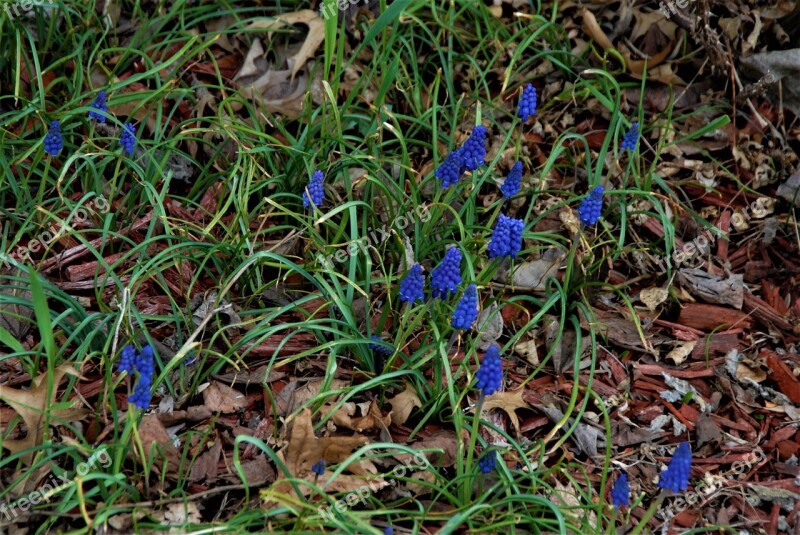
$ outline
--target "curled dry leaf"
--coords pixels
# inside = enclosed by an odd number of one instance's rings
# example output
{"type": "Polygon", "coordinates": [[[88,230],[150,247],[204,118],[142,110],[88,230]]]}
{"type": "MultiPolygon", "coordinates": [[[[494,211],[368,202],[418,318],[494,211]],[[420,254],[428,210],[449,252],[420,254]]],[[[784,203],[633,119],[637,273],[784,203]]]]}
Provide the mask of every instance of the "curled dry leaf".
{"type": "MultiPolygon", "coordinates": [[[[71,408],[56,410],[50,410],[51,406],[57,403],[57,396],[58,386],[63,378],[67,374],[80,377],[79,373],[68,364],[64,364],[54,369],[52,380],[52,393],[48,397],[48,373],[43,373],[34,378],[32,387],[27,390],[22,390],[0,385],[0,398],[14,409],[24,421],[27,429],[27,436],[23,439],[15,440],[7,439],[2,441],[2,446],[14,453],[32,448],[42,443],[44,433],[45,415],[49,413],[49,423],[53,425],[59,422],[65,423],[81,419],[89,412],[84,409],[71,408]]],[[[30,453],[23,456],[23,461],[29,464],[34,454],[30,453]]]]}
{"type": "Polygon", "coordinates": [[[232,413],[245,408],[248,404],[244,394],[228,386],[217,381],[213,381],[208,388],[203,390],[204,405],[213,412],[232,413]]]}
{"type": "Polygon", "coordinates": [[[667,354],[665,358],[671,359],[678,365],[685,361],[687,357],[691,354],[697,344],[697,340],[693,340],[682,343],[680,343],[673,349],[667,354]]]}
{"type": "Polygon", "coordinates": [[[405,382],[405,389],[394,397],[388,400],[392,407],[391,416],[392,423],[399,425],[405,424],[414,408],[418,408],[422,407],[422,403],[413,387],[405,382]]]}
{"type": "MultiPolygon", "coordinates": [[[[260,40],[256,39],[246,58],[242,67],[234,79],[242,83],[242,93],[249,98],[264,105],[267,111],[282,114],[291,118],[300,116],[310,77],[307,73],[297,76],[300,71],[314,55],[324,39],[324,23],[314,10],[301,10],[296,12],[284,14],[273,18],[257,19],[248,26],[249,31],[260,29],[267,30],[267,38],[271,37],[272,31],[298,24],[305,24],[309,29],[304,41],[297,52],[286,58],[285,62],[288,68],[284,70],[277,70],[268,66],[266,55],[260,40]]],[[[319,74],[312,81],[312,96],[319,96],[321,83],[319,74]]]]}
{"type": "Polygon", "coordinates": [[[361,432],[367,430],[387,428],[392,422],[391,414],[383,416],[379,406],[376,400],[372,400],[369,404],[365,415],[361,417],[352,417],[357,411],[357,406],[352,403],[346,403],[338,410],[333,414],[332,419],[336,425],[345,427],[349,429],[361,432]]]}
{"type": "Polygon", "coordinates": [[[668,295],[668,288],[654,287],[652,288],[648,288],[641,290],[639,297],[640,299],[650,311],[655,311],[657,307],[667,299],[668,295]]]}

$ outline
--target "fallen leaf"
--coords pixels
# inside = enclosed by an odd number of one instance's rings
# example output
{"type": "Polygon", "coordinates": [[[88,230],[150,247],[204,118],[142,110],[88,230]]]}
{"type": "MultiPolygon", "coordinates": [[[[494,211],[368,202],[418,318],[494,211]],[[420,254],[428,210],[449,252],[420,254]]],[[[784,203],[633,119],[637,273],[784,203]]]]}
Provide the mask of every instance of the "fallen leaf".
{"type": "Polygon", "coordinates": [[[405,424],[414,408],[418,408],[422,407],[422,403],[411,384],[405,383],[405,389],[394,397],[387,400],[392,406],[391,416],[393,424],[400,425],[405,424]]]}
{"type": "Polygon", "coordinates": [[[161,524],[173,526],[184,526],[188,524],[198,524],[202,522],[202,516],[196,501],[185,501],[187,502],[173,503],[168,504],[166,510],[155,513],[153,516],[161,521],[161,524]]]}
{"type": "MultiPolygon", "coordinates": [[[[310,409],[306,408],[294,418],[287,445],[278,452],[278,456],[283,461],[291,476],[298,479],[315,480],[316,476],[311,470],[312,465],[322,460],[329,464],[337,464],[346,460],[355,448],[368,443],[367,437],[358,435],[347,437],[342,436],[318,438],[314,432],[310,409]]],[[[350,491],[364,484],[364,478],[356,478],[343,474],[326,486],[330,491],[350,491]]],[[[361,460],[349,464],[345,469],[356,475],[376,474],[378,470],[371,461],[361,460]]],[[[294,490],[291,484],[284,479],[280,479],[270,492],[294,495],[294,490]]],[[[328,480],[327,476],[322,476],[317,480],[319,485],[325,485],[328,480]]],[[[299,485],[304,494],[310,493],[310,487],[299,485]]]]}
{"type": "Polygon", "coordinates": [[[220,440],[216,440],[210,449],[198,456],[192,465],[188,478],[188,480],[194,482],[204,480],[211,482],[217,478],[219,461],[222,450],[222,445],[220,440]]]}
{"type": "Polygon", "coordinates": [[[667,299],[668,295],[668,288],[654,287],[652,288],[648,288],[641,290],[639,297],[640,299],[650,311],[655,311],[657,307],[667,299]]]}
{"type": "MultiPolygon", "coordinates": [[[[49,385],[47,373],[43,373],[34,378],[32,387],[27,390],[22,390],[0,385],[0,398],[14,409],[24,421],[27,429],[27,436],[23,439],[15,440],[7,439],[2,441],[2,446],[15,453],[35,447],[43,442],[45,415],[49,413],[49,422],[53,424],[59,422],[64,423],[80,419],[88,412],[84,409],[69,408],[54,410],[50,410],[51,406],[57,403],[57,396],[58,386],[63,378],[67,374],[80,377],[80,375],[71,365],[63,364],[53,369],[52,384],[52,394],[48,396],[49,385]]],[[[33,453],[28,453],[22,457],[24,462],[28,464],[32,461],[33,453]]]]}
{"type": "MultiPolygon", "coordinates": [[[[455,462],[458,449],[457,439],[454,431],[442,430],[433,433],[429,436],[411,444],[414,448],[424,454],[431,464],[440,468],[453,466],[455,462]],[[434,449],[441,450],[441,453],[437,451],[421,452],[424,449],[434,449]]],[[[399,461],[408,464],[414,462],[420,463],[412,454],[400,454],[396,456],[399,461]]],[[[463,445],[469,436],[465,429],[461,439],[463,445]]]]}
{"type": "MultiPolygon", "coordinates": [[[[177,449],[174,444],[172,439],[161,422],[156,414],[147,414],[142,419],[138,427],[138,435],[144,449],[144,453],[147,458],[155,456],[157,451],[163,454],[170,469],[178,469],[179,459],[179,454],[177,449]]],[[[130,453],[134,453],[131,449],[130,453]]]]}
{"type": "Polygon", "coordinates": [[[232,413],[245,408],[247,404],[246,396],[242,393],[228,386],[217,381],[213,381],[203,392],[204,405],[213,412],[232,413]]]}
{"type": "Polygon", "coordinates": [[[524,409],[531,409],[530,405],[522,399],[524,392],[523,387],[515,390],[506,392],[497,392],[485,398],[483,405],[483,410],[486,411],[496,408],[503,410],[508,415],[515,430],[517,437],[521,436],[519,419],[514,411],[524,409]]]}
{"type": "Polygon", "coordinates": [[[499,272],[495,279],[500,282],[509,284],[517,290],[544,291],[546,282],[549,276],[555,277],[566,254],[563,250],[556,248],[550,248],[545,251],[540,259],[524,262],[517,267],[510,278],[510,282],[507,274],[503,275],[499,272]]]}
{"type": "Polygon", "coordinates": [[[665,359],[668,358],[673,360],[676,365],[681,363],[685,361],[687,357],[691,354],[697,344],[697,340],[692,340],[686,342],[680,343],[665,356],[665,359]]]}
{"type": "Polygon", "coordinates": [[[361,432],[366,430],[387,428],[392,422],[392,417],[390,413],[384,417],[376,400],[373,400],[368,406],[367,413],[364,417],[357,417],[353,418],[352,415],[357,411],[353,410],[348,413],[344,406],[335,412],[332,417],[333,422],[337,425],[345,427],[349,429],[361,432]]]}

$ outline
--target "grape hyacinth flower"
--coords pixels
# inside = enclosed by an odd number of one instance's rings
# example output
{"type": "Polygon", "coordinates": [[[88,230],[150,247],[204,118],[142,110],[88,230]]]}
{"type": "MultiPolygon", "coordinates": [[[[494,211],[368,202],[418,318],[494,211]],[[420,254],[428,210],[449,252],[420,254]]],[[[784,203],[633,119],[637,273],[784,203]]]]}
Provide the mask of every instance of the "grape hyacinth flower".
{"type": "Polygon", "coordinates": [[[484,126],[478,124],[474,129],[471,135],[464,143],[460,150],[462,162],[466,169],[473,171],[485,163],[485,156],[486,152],[485,145],[487,130],[484,126]]]}
{"type": "Polygon", "coordinates": [[[89,118],[95,119],[102,123],[106,123],[106,118],[103,114],[97,112],[102,112],[107,113],[108,109],[106,99],[106,95],[105,91],[101,90],[97,95],[93,103],[91,104],[89,113],[88,114],[89,118]]]}
{"type": "Polygon", "coordinates": [[[508,198],[512,197],[518,193],[520,189],[523,170],[522,162],[517,161],[512,168],[505,180],[500,189],[504,197],[508,198]]]}
{"type": "Polygon", "coordinates": [[[400,283],[399,296],[401,301],[412,304],[416,301],[424,301],[424,294],[423,290],[424,284],[424,278],[420,264],[416,263],[411,268],[400,283]]]}
{"type": "Polygon", "coordinates": [[[639,122],[634,122],[631,126],[630,130],[625,134],[621,143],[621,147],[623,150],[627,149],[631,151],[635,150],[639,137],[639,122]]]}
{"type": "Polygon", "coordinates": [[[324,176],[321,170],[316,170],[313,174],[307,188],[303,193],[303,206],[307,208],[313,203],[313,205],[318,207],[323,203],[324,197],[324,189],[323,184],[324,176]]]}
{"type": "MultiPolygon", "coordinates": [[[[149,345],[145,345],[142,349],[136,356],[133,361],[133,367],[139,374],[139,379],[134,388],[133,392],[128,399],[129,403],[144,410],[148,409],[152,395],[151,392],[154,373],[155,369],[153,348],[149,345]]],[[[120,369],[124,363],[121,360],[120,369]]]]}
{"type": "Polygon", "coordinates": [[[535,88],[532,84],[528,83],[523,90],[519,102],[518,115],[521,119],[523,123],[527,121],[529,116],[532,116],[536,115],[537,103],[537,93],[535,88]]]}
{"type": "Polygon", "coordinates": [[[476,320],[479,314],[478,307],[478,298],[476,285],[473,283],[468,286],[452,315],[451,326],[456,329],[469,329],[476,320]]]}
{"type": "Polygon", "coordinates": [[[60,124],[58,120],[51,121],[51,123],[48,131],[44,139],[44,149],[46,153],[54,157],[63,149],[63,137],[60,128],[60,124]]]}
{"type": "Polygon", "coordinates": [[[692,455],[689,443],[685,441],[679,444],[675,452],[666,469],[660,475],[658,486],[676,493],[687,489],[689,481],[692,461],[692,455]]]}
{"type": "Polygon", "coordinates": [[[393,527],[391,526],[386,526],[383,531],[384,535],[392,535],[394,534],[393,527]]]}
{"type": "Polygon", "coordinates": [[[436,171],[435,175],[437,179],[441,180],[443,189],[455,184],[459,181],[465,170],[465,167],[462,158],[460,148],[450,153],[436,171]]]}
{"type": "Polygon", "coordinates": [[[630,489],[627,474],[622,472],[618,477],[613,486],[611,491],[611,495],[613,506],[617,508],[629,505],[630,497],[630,489]]]}
{"type": "Polygon", "coordinates": [[[488,450],[484,455],[478,462],[479,469],[482,473],[487,474],[494,470],[496,466],[497,462],[497,454],[496,450],[488,450]]]}
{"type": "Polygon", "coordinates": [[[445,299],[450,293],[455,293],[462,281],[460,272],[461,270],[462,254],[458,246],[448,249],[442,262],[435,268],[431,271],[431,278],[432,296],[436,298],[445,299]]]}
{"type": "Polygon", "coordinates": [[[133,155],[136,142],[135,134],[136,130],[134,126],[131,123],[127,122],[122,126],[122,132],[120,138],[120,144],[123,148],[129,155],[133,155]]]}
{"type": "Polygon", "coordinates": [[[598,221],[601,215],[602,209],[604,189],[603,186],[596,186],[591,192],[582,202],[579,207],[578,211],[580,222],[585,226],[593,225],[598,221]]]}
{"type": "Polygon", "coordinates": [[[500,214],[498,221],[493,231],[488,247],[488,254],[489,258],[500,257],[508,257],[515,258],[522,246],[522,235],[525,222],[521,219],[517,219],[500,214]]]}
{"type": "Polygon", "coordinates": [[[320,460],[318,461],[312,465],[311,470],[315,475],[319,477],[323,475],[325,471],[326,467],[326,464],[324,460],[320,460]]]}
{"type": "MultiPolygon", "coordinates": [[[[374,343],[370,343],[369,346],[372,351],[377,354],[385,358],[391,357],[394,351],[380,344],[374,343]]],[[[379,342],[383,340],[377,335],[372,334],[371,339],[379,342]]]]}
{"type": "Polygon", "coordinates": [[[476,374],[477,381],[476,388],[481,391],[481,396],[490,396],[501,388],[503,375],[502,367],[502,363],[499,346],[495,345],[491,345],[487,350],[479,369],[476,374]]]}
{"type": "Polygon", "coordinates": [[[126,372],[130,374],[134,372],[134,366],[136,361],[137,353],[136,348],[132,345],[128,345],[123,348],[118,366],[118,370],[121,372],[126,372]]]}

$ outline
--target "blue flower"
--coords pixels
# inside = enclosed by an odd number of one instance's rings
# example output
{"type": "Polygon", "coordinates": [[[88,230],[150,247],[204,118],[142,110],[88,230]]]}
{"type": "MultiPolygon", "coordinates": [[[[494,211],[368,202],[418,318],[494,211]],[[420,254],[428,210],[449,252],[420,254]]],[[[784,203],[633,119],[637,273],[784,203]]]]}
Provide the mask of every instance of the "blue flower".
{"type": "Polygon", "coordinates": [[[630,130],[624,135],[621,147],[623,150],[627,149],[632,151],[635,150],[639,137],[639,122],[634,122],[631,126],[630,130]]]}
{"type": "Polygon", "coordinates": [[[97,95],[94,101],[91,105],[88,115],[90,118],[98,120],[100,122],[105,123],[106,119],[105,115],[97,112],[103,112],[107,113],[108,109],[107,108],[106,95],[105,91],[101,91],[97,95]]]}
{"type": "Polygon", "coordinates": [[[505,180],[500,189],[504,197],[508,198],[512,197],[518,193],[520,189],[523,170],[522,162],[518,161],[514,165],[505,180]]]}
{"type": "Polygon", "coordinates": [[[593,225],[598,221],[601,215],[602,209],[604,189],[603,186],[596,186],[591,192],[582,202],[579,207],[578,212],[580,221],[584,226],[593,225]]]}
{"type": "Polygon", "coordinates": [[[126,345],[122,350],[120,360],[118,364],[118,371],[121,372],[133,373],[136,360],[137,356],[137,352],[136,348],[132,345],[126,345]]]}
{"type": "Polygon", "coordinates": [[[418,263],[413,265],[401,282],[400,281],[399,296],[401,301],[413,304],[416,301],[424,301],[424,294],[423,290],[424,284],[424,278],[421,267],[418,263]]]}
{"type": "Polygon", "coordinates": [[[501,388],[503,375],[502,366],[502,361],[498,345],[491,345],[487,350],[482,363],[476,374],[477,383],[475,387],[481,391],[481,395],[488,396],[493,394],[501,388]]]}
{"type": "Polygon", "coordinates": [[[476,284],[470,284],[467,288],[452,315],[451,324],[454,329],[469,329],[476,320],[479,314],[478,307],[478,298],[476,284]]]}
{"type": "Polygon", "coordinates": [[[478,462],[479,468],[482,473],[487,474],[494,470],[496,466],[497,462],[497,454],[496,450],[488,450],[484,455],[478,462]]]}
{"type": "Polygon", "coordinates": [[[486,152],[485,145],[487,130],[484,126],[478,124],[474,129],[471,135],[464,143],[460,150],[462,162],[466,169],[473,171],[485,163],[485,154],[486,152]]]}
{"type": "Polygon", "coordinates": [[[311,471],[318,476],[322,476],[324,473],[326,468],[326,464],[324,460],[319,460],[311,467],[311,471]]]}
{"type": "Polygon", "coordinates": [[[393,528],[392,526],[388,526],[386,527],[385,527],[383,532],[384,534],[385,535],[393,535],[394,533],[393,528]]]}
{"type": "Polygon", "coordinates": [[[520,98],[518,112],[517,114],[521,119],[523,123],[527,121],[529,116],[533,116],[536,115],[537,103],[537,93],[535,88],[532,84],[528,83],[523,90],[520,98]]]}
{"type": "MultiPolygon", "coordinates": [[[[382,357],[387,358],[391,356],[394,352],[393,350],[388,348],[381,344],[374,343],[370,343],[369,346],[371,350],[382,357]]],[[[371,339],[379,342],[383,340],[377,335],[372,334],[371,339]]]]}
{"type": "Polygon", "coordinates": [[[139,373],[139,379],[134,388],[133,393],[128,397],[128,402],[144,410],[148,409],[152,395],[151,392],[154,373],[155,369],[153,348],[149,345],[145,345],[134,360],[133,368],[139,373]]]}
{"type": "Polygon", "coordinates": [[[431,277],[432,297],[444,299],[451,293],[455,293],[462,281],[460,272],[461,270],[462,254],[459,248],[456,246],[448,249],[442,262],[435,268],[431,271],[431,277]]]}
{"type": "Polygon", "coordinates": [[[307,189],[303,194],[303,207],[309,207],[311,203],[318,207],[323,203],[324,197],[324,188],[323,186],[324,176],[321,170],[316,170],[313,174],[308,185],[307,189]]]}
{"type": "Polygon", "coordinates": [[[51,123],[44,140],[44,149],[47,154],[56,157],[63,147],[63,137],[60,128],[60,124],[58,120],[51,121],[51,123]]]}
{"type": "Polygon", "coordinates": [[[442,181],[442,187],[447,188],[457,183],[463,174],[466,168],[462,159],[461,148],[448,154],[443,163],[437,169],[435,173],[436,178],[442,181]]]}
{"type": "Polygon", "coordinates": [[[135,134],[136,130],[134,126],[131,123],[127,122],[123,125],[122,132],[120,138],[120,144],[123,148],[129,155],[133,155],[136,142],[135,134]]]}
{"type": "Polygon", "coordinates": [[[677,448],[666,469],[660,475],[658,486],[676,493],[687,489],[689,481],[692,461],[692,453],[688,442],[681,442],[677,448]]]}
{"type": "Polygon", "coordinates": [[[488,254],[489,258],[500,257],[508,257],[515,258],[522,246],[522,237],[524,226],[524,220],[512,218],[500,213],[498,221],[493,231],[488,247],[488,254]]]}
{"type": "Polygon", "coordinates": [[[623,506],[628,506],[629,504],[630,489],[627,474],[623,472],[619,475],[612,488],[611,493],[612,502],[615,508],[619,508],[623,506]]]}

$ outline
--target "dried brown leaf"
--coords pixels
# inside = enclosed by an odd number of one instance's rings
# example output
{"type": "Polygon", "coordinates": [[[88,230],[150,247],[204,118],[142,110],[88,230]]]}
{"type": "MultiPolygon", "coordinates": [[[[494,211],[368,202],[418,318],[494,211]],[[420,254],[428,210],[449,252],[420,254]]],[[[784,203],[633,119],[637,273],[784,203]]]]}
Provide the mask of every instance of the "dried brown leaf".
{"type": "Polygon", "coordinates": [[[487,411],[496,408],[500,409],[507,413],[516,432],[516,436],[521,436],[520,423],[515,411],[521,409],[527,409],[531,408],[529,404],[523,400],[524,389],[520,388],[516,390],[505,392],[497,392],[487,397],[484,401],[482,410],[487,411]]]}
{"type": "Polygon", "coordinates": [[[245,395],[239,391],[217,381],[213,381],[203,392],[204,405],[213,412],[232,413],[245,408],[247,405],[247,401],[245,395]]]}
{"type": "Polygon", "coordinates": [[[418,408],[422,407],[422,403],[413,387],[405,382],[405,389],[394,397],[388,400],[392,407],[391,417],[392,423],[399,425],[405,424],[414,408],[418,408]]]}
{"type": "MultiPolygon", "coordinates": [[[[66,374],[80,377],[80,374],[70,365],[64,364],[53,369],[52,392],[48,397],[48,373],[43,373],[34,378],[32,387],[27,390],[22,390],[0,385],[0,398],[14,409],[24,421],[27,428],[27,434],[24,439],[14,440],[3,440],[2,446],[15,453],[34,447],[42,443],[44,432],[44,426],[45,414],[49,412],[50,416],[49,420],[51,424],[78,420],[86,414],[87,410],[71,408],[59,410],[49,410],[50,406],[56,403],[58,385],[66,374]]],[[[32,459],[32,452],[23,457],[24,462],[30,463],[32,459]]]]}

